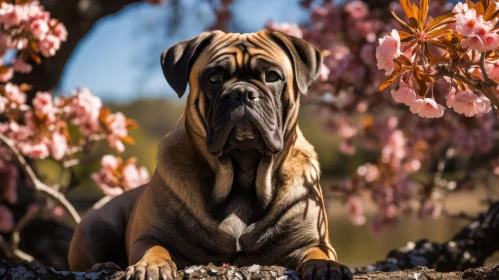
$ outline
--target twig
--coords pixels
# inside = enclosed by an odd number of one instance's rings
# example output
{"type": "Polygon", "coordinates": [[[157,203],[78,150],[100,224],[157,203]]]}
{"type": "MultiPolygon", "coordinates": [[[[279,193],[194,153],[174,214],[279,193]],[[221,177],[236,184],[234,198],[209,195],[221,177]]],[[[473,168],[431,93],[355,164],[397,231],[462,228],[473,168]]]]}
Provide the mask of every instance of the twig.
{"type": "Polygon", "coordinates": [[[437,70],[440,76],[445,76],[461,81],[461,82],[470,86],[478,90],[484,94],[491,102],[495,109],[497,117],[499,118],[499,100],[498,95],[491,90],[493,85],[497,85],[497,83],[489,78],[489,82],[486,83],[485,81],[474,79],[468,79],[453,71],[452,66],[448,64],[441,64],[437,66],[437,70]]]}
{"type": "Polygon", "coordinates": [[[98,201],[92,206],[92,209],[98,209],[100,208],[109,202],[112,198],[111,196],[105,196],[98,201]]]}
{"type": "Polygon", "coordinates": [[[499,84],[490,78],[486,69],[485,64],[486,53],[483,53],[482,51],[481,55],[479,65],[481,69],[482,73],[483,78],[484,76],[484,81],[494,87],[495,87],[499,86],[499,84]]]}
{"type": "Polygon", "coordinates": [[[97,158],[93,156],[88,157],[73,159],[68,160],[63,162],[63,168],[68,169],[78,165],[89,163],[93,162],[97,160],[97,158]]]}
{"type": "Polygon", "coordinates": [[[19,165],[23,171],[28,177],[32,182],[34,186],[36,191],[40,192],[46,195],[60,204],[70,215],[73,221],[77,224],[82,220],[79,215],[73,206],[66,198],[63,194],[56,190],[51,188],[39,180],[35,173],[17,148],[12,142],[12,141],[2,134],[0,134],[0,139],[14,154],[17,161],[19,165]]]}
{"type": "Polygon", "coordinates": [[[22,260],[25,260],[30,262],[34,261],[34,257],[25,252],[18,248],[21,241],[20,233],[24,227],[36,217],[39,215],[38,212],[34,211],[29,211],[29,212],[25,214],[17,224],[13,230],[10,241],[10,246],[13,254],[17,257],[22,260]]]}

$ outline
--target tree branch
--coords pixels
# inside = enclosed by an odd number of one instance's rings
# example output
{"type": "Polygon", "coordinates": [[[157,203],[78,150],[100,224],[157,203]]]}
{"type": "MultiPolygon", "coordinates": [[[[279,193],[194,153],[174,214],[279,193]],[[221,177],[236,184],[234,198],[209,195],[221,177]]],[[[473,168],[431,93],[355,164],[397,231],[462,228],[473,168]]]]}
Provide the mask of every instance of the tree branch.
{"type": "Polygon", "coordinates": [[[49,197],[55,201],[63,207],[70,215],[73,221],[77,224],[82,220],[79,215],[73,206],[66,198],[63,194],[56,190],[48,186],[39,180],[37,176],[31,167],[26,161],[24,157],[17,148],[11,140],[4,135],[0,133],[0,142],[2,142],[12,151],[19,166],[27,176],[32,182],[34,186],[35,190],[49,197]]]}

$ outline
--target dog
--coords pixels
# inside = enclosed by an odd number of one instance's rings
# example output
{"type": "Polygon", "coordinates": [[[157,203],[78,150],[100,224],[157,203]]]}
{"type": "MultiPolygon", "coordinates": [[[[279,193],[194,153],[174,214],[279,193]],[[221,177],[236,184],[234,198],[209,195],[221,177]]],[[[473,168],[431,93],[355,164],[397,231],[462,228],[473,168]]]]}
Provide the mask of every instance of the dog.
{"type": "Polygon", "coordinates": [[[211,263],[218,265],[227,263],[239,266],[259,265],[278,265],[297,270],[304,279],[352,279],[352,274],[346,266],[339,264],[336,253],[329,241],[328,224],[319,180],[320,172],[316,153],[301,133],[297,121],[301,96],[306,94],[319,76],[322,63],[322,54],[313,45],[301,39],[276,31],[263,30],[252,34],[226,33],[219,31],[205,32],[193,39],[176,44],[161,54],[161,65],[165,78],[180,98],[189,86],[185,112],[170,132],[161,142],[157,158],[157,169],[147,185],[127,192],[113,199],[100,209],[90,212],[77,227],[70,246],[69,261],[72,270],[126,269],[126,279],[174,279],[177,270],[187,266],[211,263]]]}

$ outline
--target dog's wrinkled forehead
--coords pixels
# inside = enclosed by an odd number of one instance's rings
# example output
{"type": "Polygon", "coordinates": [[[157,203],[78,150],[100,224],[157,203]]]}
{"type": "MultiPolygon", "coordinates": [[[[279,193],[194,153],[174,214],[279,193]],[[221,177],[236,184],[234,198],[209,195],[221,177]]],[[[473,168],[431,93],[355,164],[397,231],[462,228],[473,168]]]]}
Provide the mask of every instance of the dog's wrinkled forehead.
{"type": "MultiPolygon", "coordinates": [[[[276,31],[263,30],[259,32],[250,34],[226,33],[219,31],[203,32],[198,37],[174,45],[161,54],[162,69],[166,79],[179,96],[183,96],[190,78],[198,76],[200,72],[210,64],[229,58],[231,67],[236,67],[245,63],[245,56],[258,57],[279,65],[287,71],[293,77],[292,81],[298,91],[305,94],[319,76],[322,60],[322,55],[313,45],[301,39],[276,31]]],[[[191,80],[191,84],[197,82],[191,80]]]]}
{"type": "Polygon", "coordinates": [[[247,67],[254,67],[257,62],[262,60],[271,64],[275,64],[286,70],[292,76],[293,67],[290,59],[284,50],[272,41],[258,33],[244,34],[234,33],[224,34],[222,33],[215,37],[212,44],[206,48],[206,49],[193,65],[191,72],[191,77],[196,76],[206,68],[213,66],[222,66],[228,68],[233,71],[247,67]]]}

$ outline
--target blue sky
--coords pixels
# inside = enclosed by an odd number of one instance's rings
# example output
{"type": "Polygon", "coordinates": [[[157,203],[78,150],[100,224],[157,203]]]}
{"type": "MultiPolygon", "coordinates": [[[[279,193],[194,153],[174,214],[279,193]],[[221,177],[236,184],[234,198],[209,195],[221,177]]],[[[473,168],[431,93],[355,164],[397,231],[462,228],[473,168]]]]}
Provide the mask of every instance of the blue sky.
{"type": "MultiPolygon", "coordinates": [[[[185,12],[179,22],[178,26],[173,27],[169,25],[173,13],[170,5],[154,6],[143,3],[134,4],[127,7],[117,14],[109,16],[99,21],[84,39],[80,42],[66,66],[59,90],[66,93],[77,87],[88,87],[105,101],[113,101],[126,102],[139,98],[158,97],[177,97],[165,81],[159,65],[159,56],[162,51],[177,42],[192,38],[207,28],[214,20],[213,13],[206,0],[181,0],[185,12]]],[[[279,22],[306,22],[308,18],[308,13],[298,5],[299,0],[235,0],[233,7],[233,25],[237,32],[254,32],[262,29],[267,21],[272,20],[279,22]]]]}

